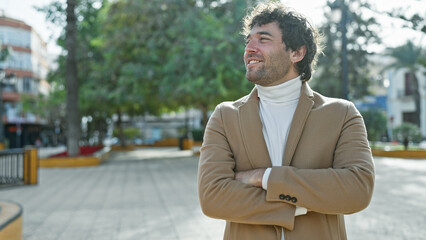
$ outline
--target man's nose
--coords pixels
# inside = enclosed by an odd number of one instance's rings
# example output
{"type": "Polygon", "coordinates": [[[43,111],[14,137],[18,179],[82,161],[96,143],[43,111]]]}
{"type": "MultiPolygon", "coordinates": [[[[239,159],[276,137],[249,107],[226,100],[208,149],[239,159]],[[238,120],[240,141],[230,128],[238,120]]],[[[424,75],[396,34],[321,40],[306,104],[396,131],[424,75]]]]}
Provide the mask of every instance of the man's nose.
{"type": "Polygon", "coordinates": [[[245,52],[249,53],[253,53],[257,51],[257,47],[254,41],[250,40],[250,42],[249,40],[245,47],[245,52]]]}

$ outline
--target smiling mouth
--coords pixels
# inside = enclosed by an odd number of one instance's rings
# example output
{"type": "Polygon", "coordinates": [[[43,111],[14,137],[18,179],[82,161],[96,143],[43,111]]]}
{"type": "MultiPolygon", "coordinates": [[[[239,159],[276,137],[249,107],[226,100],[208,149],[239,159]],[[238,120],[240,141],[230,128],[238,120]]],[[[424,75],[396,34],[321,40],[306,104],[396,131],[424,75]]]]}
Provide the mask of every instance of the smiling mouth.
{"type": "Polygon", "coordinates": [[[250,60],[247,64],[247,66],[255,64],[260,62],[262,61],[254,60],[250,60]]]}

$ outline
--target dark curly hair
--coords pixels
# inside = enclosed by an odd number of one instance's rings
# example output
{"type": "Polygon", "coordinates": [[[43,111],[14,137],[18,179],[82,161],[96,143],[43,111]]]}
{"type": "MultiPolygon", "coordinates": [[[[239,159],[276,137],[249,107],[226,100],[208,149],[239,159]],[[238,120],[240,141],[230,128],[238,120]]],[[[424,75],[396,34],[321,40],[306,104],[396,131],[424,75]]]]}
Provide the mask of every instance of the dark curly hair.
{"type": "Polygon", "coordinates": [[[317,60],[317,55],[321,52],[320,37],[318,32],[303,15],[277,2],[271,2],[264,4],[260,4],[253,8],[251,12],[245,16],[243,23],[243,29],[242,34],[246,37],[254,26],[261,26],[273,22],[277,23],[282,33],[282,39],[286,46],[286,50],[291,49],[293,52],[302,46],[306,46],[306,53],[304,57],[301,61],[296,63],[297,72],[301,75],[301,80],[307,81],[311,78],[312,72],[317,60]]]}

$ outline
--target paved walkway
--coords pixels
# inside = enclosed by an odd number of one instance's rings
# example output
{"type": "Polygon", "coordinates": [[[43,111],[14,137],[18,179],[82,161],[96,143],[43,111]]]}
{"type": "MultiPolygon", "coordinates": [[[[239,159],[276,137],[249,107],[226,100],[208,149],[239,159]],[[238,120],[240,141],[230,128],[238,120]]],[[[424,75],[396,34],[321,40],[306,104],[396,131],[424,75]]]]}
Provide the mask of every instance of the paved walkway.
{"type": "MultiPolygon", "coordinates": [[[[128,240],[132,239],[193,240],[221,239],[225,221],[211,219],[203,215],[199,206],[197,193],[197,157],[193,157],[189,151],[179,151],[174,148],[145,148],[130,152],[112,153],[108,161],[97,167],[66,169],[39,169],[39,185],[0,189],[0,200],[11,200],[21,204],[24,209],[24,227],[23,234],[25,240],[74,239],[101,240],[128,240]]],[[[346,217],[349,240],[384,239],[390,240],[411,239],[425,239],[426,233],[424,226],[426,219],[426,160],[412,160],[375,158],[377,171],[375,194],[371,206],[361,213],[350,215],[346,217]]]]}

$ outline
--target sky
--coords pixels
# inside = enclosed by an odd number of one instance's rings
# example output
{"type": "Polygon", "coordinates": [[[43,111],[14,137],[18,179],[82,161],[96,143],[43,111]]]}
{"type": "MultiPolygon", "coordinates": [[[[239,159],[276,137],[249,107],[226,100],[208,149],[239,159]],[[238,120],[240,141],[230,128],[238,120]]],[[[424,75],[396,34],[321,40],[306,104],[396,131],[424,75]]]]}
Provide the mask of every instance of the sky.
{"type": "MultiPolygon", "coordinates": [[[[45,6],[53,0],[0,0],[0,11],[4,10],[6,15],[13,18],[21,20],[32,27],[48,45],[48,52],[52,55],[60,54],[61,50],[55,43],[55,39],[58,35],[63,30],[46,22],[44,14],[35,10],[32,6],[45,6]]],[[[379,52],[383,50],[386,46],[391,47],[401,46],[410,38],[417,45],[426,46],[425,34],[401,27],[402,21],[381,15],[375,15],[381,24],[381,30],[380,35],[382,38],[385,46],[372,46],[372,51],[379,52]]],[[[323,13],[326,0],[282,0],[282,2],[307,16],[314,25],[318,26],[325,21],[323,13]]],[[[401,6],[401,0],[370,0],[370,3],[376,7],[379,11],[387,11],[401,6]]],[[[426,3],[419,0],[404,0],[403,7],[421,11],[423,9],[423,17],[426,17],[426,3]]],[[[375,14],[371,11],[364,9],[363,13],[368,15],[375,14]]]]}

